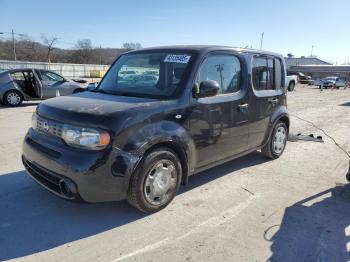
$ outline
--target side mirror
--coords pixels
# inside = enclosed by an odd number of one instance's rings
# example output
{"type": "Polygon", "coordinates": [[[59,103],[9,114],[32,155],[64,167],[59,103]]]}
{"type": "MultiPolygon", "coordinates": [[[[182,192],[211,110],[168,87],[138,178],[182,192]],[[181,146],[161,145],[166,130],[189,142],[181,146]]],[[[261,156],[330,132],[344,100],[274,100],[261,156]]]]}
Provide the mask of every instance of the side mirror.
{"type": "Polygon", "coordinates": [[[199,89],[199,93],[197,93],[196,97],[198,98],[211,97],[217,95],[220,89],[218,82],[211,80],[205,80],[200,83],[199,89]]]}

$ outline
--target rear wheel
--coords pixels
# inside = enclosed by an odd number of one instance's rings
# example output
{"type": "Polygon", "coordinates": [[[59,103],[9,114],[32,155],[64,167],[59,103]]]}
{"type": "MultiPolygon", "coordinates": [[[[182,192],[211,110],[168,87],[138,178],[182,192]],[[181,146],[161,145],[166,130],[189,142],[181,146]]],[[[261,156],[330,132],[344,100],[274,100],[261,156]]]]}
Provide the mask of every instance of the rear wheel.
{"type": "Polygon", "coordinates": [[[21,93],[15,90],[11,90],[7,92],[6,92],[4,96],[4,103],[9,106],[18,106],[23,102],[23,98],[21,93]]]}
{"type": "Polygon", "coordinates": [[[286,146],[288,135],[288,130],[286,124],[281,121],[279,121],[275,126],[273,131],[269,139],[267,144],[262,148],[262,153],[267,157],[272,159],[276,159],[280,157],[284,151],[284,150],[286,146]]]}
{"type": "Polygon", "coordinates": [[[156,212],[166,207],[172,200],[175,196],[180,186],[182,170],[181,164],[176,154],[172,150],[165,148],[159,148],[147,153],[147,154],[140,163],[135,171],[130,183],[127,199],[130,204],[141,211],[147,213],[151,213],[156,212]]]}

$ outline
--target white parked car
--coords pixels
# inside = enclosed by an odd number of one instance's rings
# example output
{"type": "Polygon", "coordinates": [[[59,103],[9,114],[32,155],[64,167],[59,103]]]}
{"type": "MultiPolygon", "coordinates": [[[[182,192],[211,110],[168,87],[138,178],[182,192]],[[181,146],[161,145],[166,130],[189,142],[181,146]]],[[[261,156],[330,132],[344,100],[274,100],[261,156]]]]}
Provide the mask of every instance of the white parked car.
{"type": "Polygon", "coordinates": [[[289,91],[293,91],[295,87],[298,82],[298,76],[294,75],[289,75],[289,76],[287,75],[285,79],[286,81],[287,90],[289,91]]]}

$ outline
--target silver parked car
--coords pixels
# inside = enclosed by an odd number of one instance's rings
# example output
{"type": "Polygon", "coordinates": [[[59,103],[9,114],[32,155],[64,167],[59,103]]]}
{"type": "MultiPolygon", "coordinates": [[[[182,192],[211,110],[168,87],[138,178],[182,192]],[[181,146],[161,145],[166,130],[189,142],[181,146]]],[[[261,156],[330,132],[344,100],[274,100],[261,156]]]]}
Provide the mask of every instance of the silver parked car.
{"type": "Polygon", "coordinates": [[[80,92],[85,90],[84,84],[78,83],[74,81],[66,79],[58,74],[51,71],[36,69],[14,69],[0,73],[0,102],[10,106],[19,106],[23,101],[45,99],[60,95],[62,96],[69,95],[73,93],[80,92]]]}
{"type": "Polygon", "coordinates": [[[326,77],[317,81],[315,81],[314,85],[319,86],[319,88],[323,87],[324,88],[331,88],[335,86],[336,88],[345,87],[346,87],[347,79],[342,77],[332,76],[328,77],[326,77]]]}

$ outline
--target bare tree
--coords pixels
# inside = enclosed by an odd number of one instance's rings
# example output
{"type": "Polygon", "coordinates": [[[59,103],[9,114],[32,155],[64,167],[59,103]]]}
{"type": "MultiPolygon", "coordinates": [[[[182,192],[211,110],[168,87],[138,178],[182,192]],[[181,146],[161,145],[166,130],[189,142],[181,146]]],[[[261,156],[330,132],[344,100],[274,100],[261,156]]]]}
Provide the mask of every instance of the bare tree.
{"type": "Polygon", "coordinates": [[[94,49],[92,43],[90,39],[80,39],[82,40],[78,40],[75,46],[75,51],[74,51],[72,56],[75,63],[89,63],[94,62],[94,49]]]}
{"type": "Polygon", "coordinates": [[[41,37],[43,42],[43,43],[47,48],[48,49],[47,54],[46,60],[50,63],[51,61],[50,57],[51,53],[55,48],[54,45],[58,42],[59,38],[56,36],[48,37],[44,34],[43,33],[41,37]]]}

